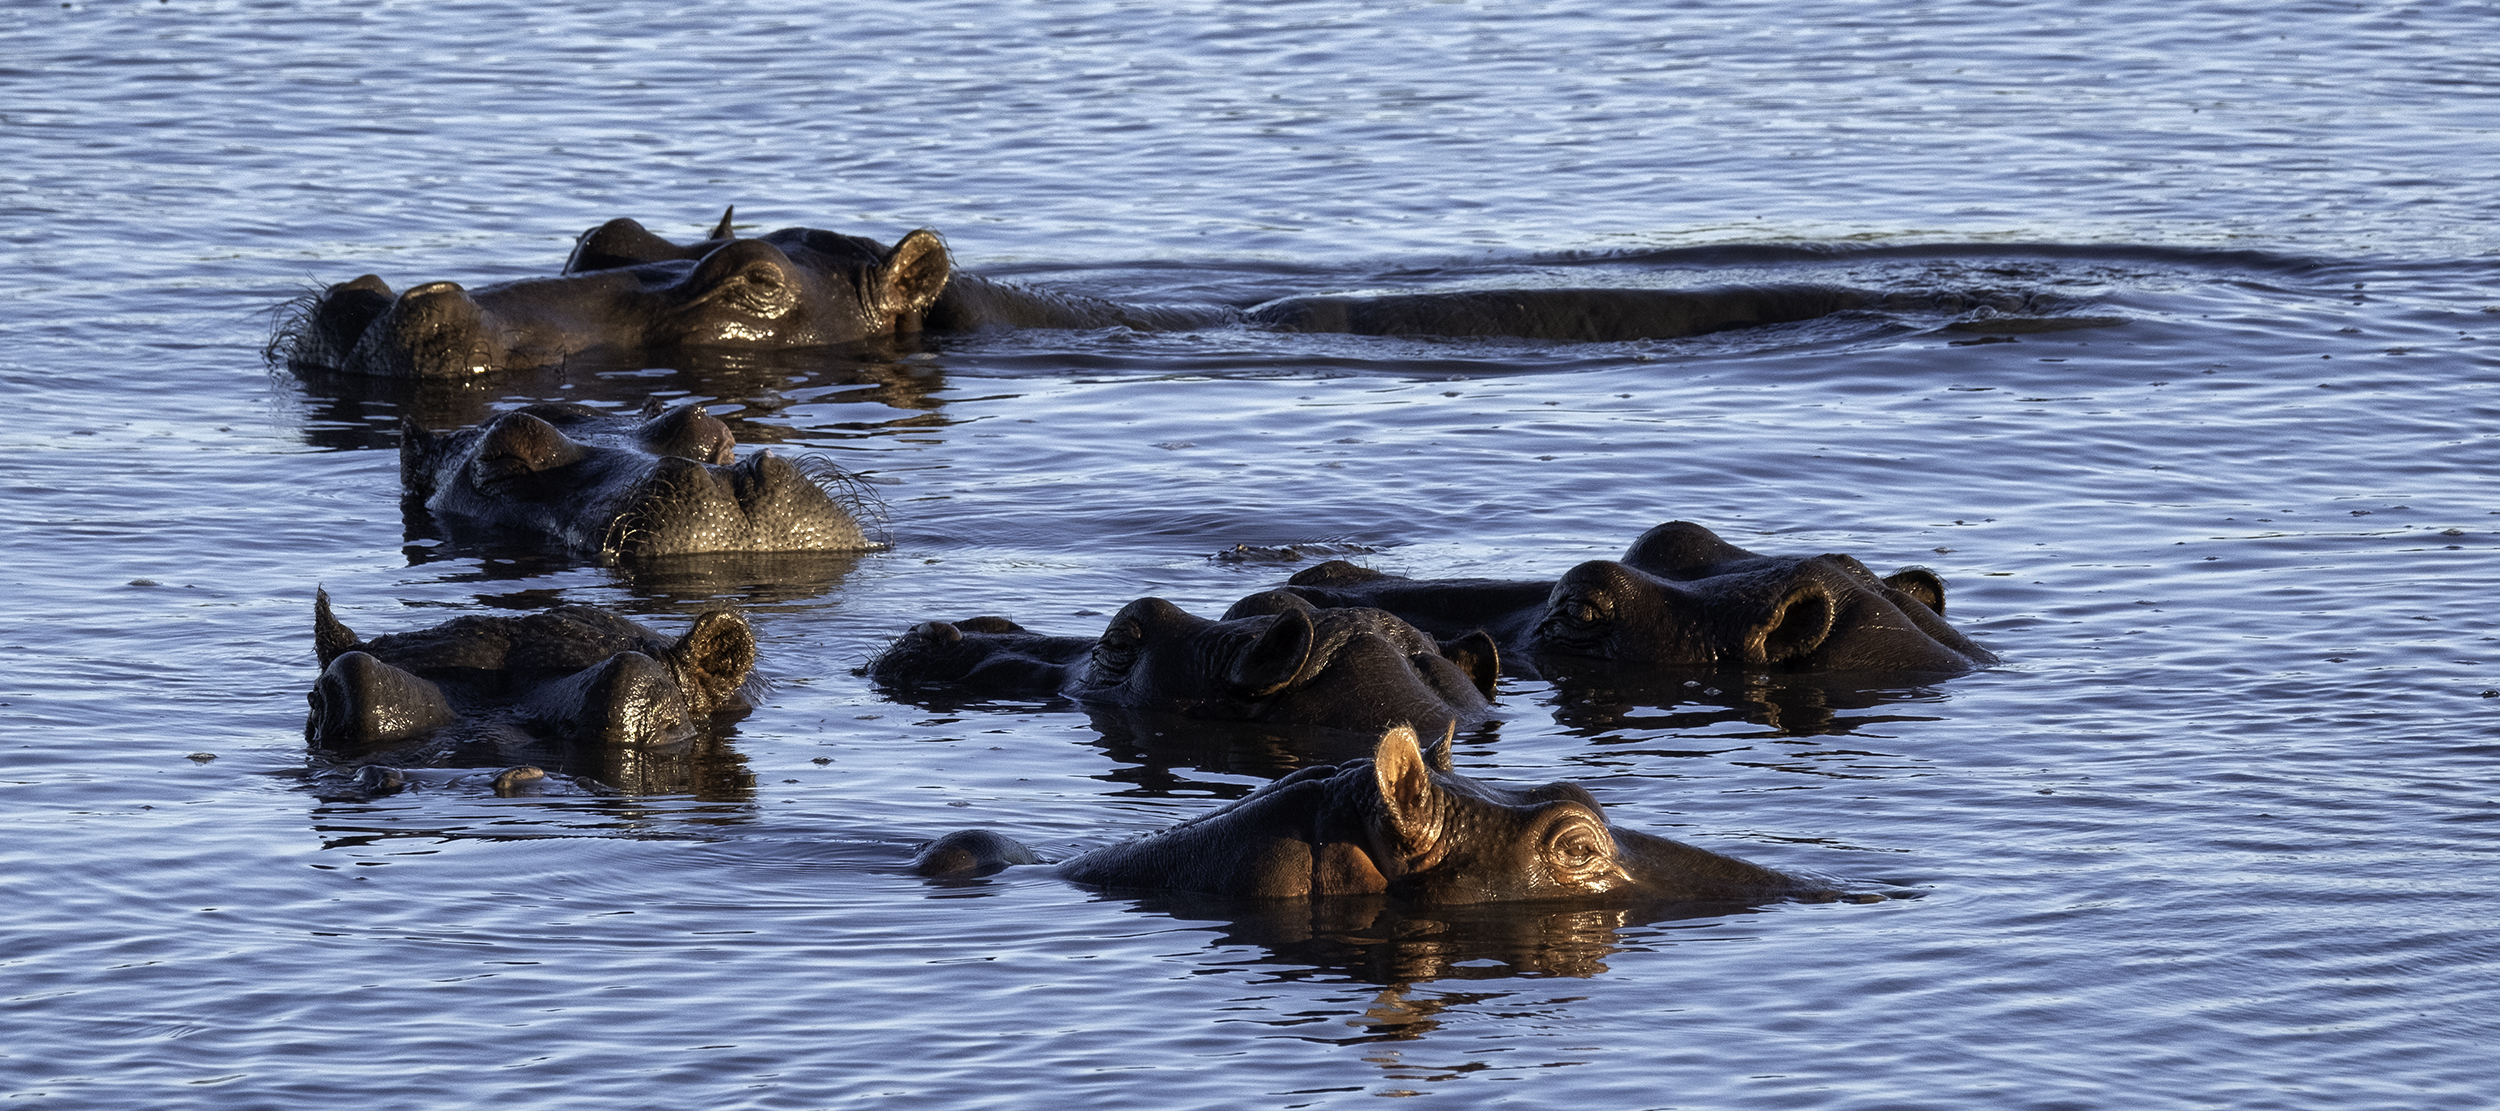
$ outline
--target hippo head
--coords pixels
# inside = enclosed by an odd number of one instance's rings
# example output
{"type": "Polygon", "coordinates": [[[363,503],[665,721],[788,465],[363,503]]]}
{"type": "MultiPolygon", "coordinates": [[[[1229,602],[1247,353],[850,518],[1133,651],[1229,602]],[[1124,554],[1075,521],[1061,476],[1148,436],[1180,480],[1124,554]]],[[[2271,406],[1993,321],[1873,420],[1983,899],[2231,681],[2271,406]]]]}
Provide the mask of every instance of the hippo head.
{"type": "Polygon", "coordinates": [[[951,269],[944,243],[926,228],[912,232],[891,248],[863,238],[794,227],[749,240],[719,236],[684,248],[673,247],[628,221],[614,221],[582,236],[572,271],[558,277],[497,283],[470,289],[446,280],[419,284],[395,295],[381,278],[369,274],[330,287],[294,305],[268,347],[269,356],[295,367],[394,377],[438,377],[560,365],[569,357],[596,349],[627,353],[688,349],[775,350],[832,345],[919,328],[919,316],[944,291],[951,269]]]}
{"type": "Polygon", "coordinates": [[[1445,745],[1439,761],[1427,756],[1414,730],[1401,726],[1385,731],[1371,760],[1304,769],[1225,808],[1154,835],[1080,856],[1061,866],[1067,879],[1109,887],[1169,890],[1254,898],[1381,895],[1427,904],[1589,898],[1758,902],[1782,898],[1829,896],[1829,891],[1797,878],[1660,837],[1612,828],[1602,807],[1585,790],[1566,782],[1517,789],[1478,781],[1447,769],[1445,745]]]}
{"type": "Polygon", "coordinates": [[[927,621],[914,626],[857,672],[883,687],[908,690],[929,687],[955,688],[980,695],[1003,697],[1050,697],[1059,695],[1072,664],[1085,658],[1096,638],[1053,636],[1031,632],[1013,621],[1000,616],[979,616],[958,621],[927,621]]]}
{"type": "Polygon", "coordinates": [[[1592,560],[1573,568],[1555,583],[1527,635],[1534,653],[1670,666],[1769,668],[1827,671],[1960,672],[1995,663],[1997,658],[1943,621],[1944,583],[1931,572],[1914,567],[1880,579],[1853,557],[1834,554],[1800,557],[1761,556],[1727,543],[1698,524],[1671,521],[1638,537],[1622,561],[1592,560]]]}
{"type": "Polygon", "coordinates": [[[660,410],[653,404],[638,418],[625,418],[579,405],[541,404],[506,412],[478,427],[439,434],[404,424],[400,468],[407,495],[439,515],[521,534],[613,562],[703,552],[851,551],[873,547],[852,511],[825,490],[841,478],[826,465],[811,473],[791,461],[763,452],[736,462],[729,429],[695,404],[660,410]]]}
{"type": "Polygon", "coordinates": [[[307,741],[319,750],[353,755],[419,740],[439,731],[605,745],[650,746],[686,740],[715,714],[743,709],[755,656],[755,638],[744,619],[729,611],[706,612],[685,635],[671,640],[607,611],[571,605],[524,617],[464,617],[430,629],[363,640],[334,617],[325,591],[316,597],[315,630],[321,673],[308,697],[307,741]]]}
{"type": "Polygon", "coordinates": [[[1197,617],[1158,597],[1125,605],[1098,637],[1049,637],[997,617],[922,623],[861,670],[863,674],[890,688],[938,684],[1001,696],[1064,696],[1084,702],[1214,719],[1371,732],[1392,723],[1413,722],[1435,727],[1487,718],[1498,662],[1491,639],[1480,634],[1443,645],[1378,609],[1317,610],[1289,595],[1272,592],[1239,602],[1221,621],[1197,617]]]}
{"type": "Polygon", "coordinates": [[[1272,591],[1237,603],[1220,621],[1196,617],[1157,597],[1131,602],[1111,619],[1067,689],[1081,700],[1144,708],[1174,709],[1193,716],[1372,731],[1395,722],[1434,727],[1487,717],[1498,664],[1490,638],[1476,638],[1448,650],[1396,617],[1375,609],[1316,610],[1290,595],[1272,591]]]}

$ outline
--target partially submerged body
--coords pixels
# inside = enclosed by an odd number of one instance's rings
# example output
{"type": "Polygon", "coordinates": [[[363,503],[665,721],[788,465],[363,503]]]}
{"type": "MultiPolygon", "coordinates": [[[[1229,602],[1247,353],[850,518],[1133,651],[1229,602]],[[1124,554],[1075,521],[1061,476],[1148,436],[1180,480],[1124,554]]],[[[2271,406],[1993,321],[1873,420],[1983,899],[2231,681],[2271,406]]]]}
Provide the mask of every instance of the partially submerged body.
{"type": "Polygon", "coordinates": [[[1273,593],[1243,600],[1218,621],[1196,617],[1158,598],[1127,604],[1096,637],[1039,635],[1001,617],[925,622],[913,628],[861,671],[883,687],[906,690],[937,686],[990,698],[1067,698],[1088,704],[1177,713],[1191,717],[1373,733],[1399,723],[1433,730],[1487,719],[1497,663],[1490,641],[1478,636],[1440,644],[1389,614],[1363,609],[1316,610],[1289,595],[1273,593]]]}
{"type": "MultiPolygon", "coordinates": [[[[1217,811],[1145,837],[1088,852],[1055,866],[1056,874],[1071,881],[1115,890],[1183,892],[1243,899],[1286,899],[1378,895],[1425,904],[1606,898],[1750,904],[1790,899],[1825,900],[1845,897],[1833,887],[1661,837],[1609,826],[1602,807],[1581,788],[1564,782],[1517,789],[1475,780],[1448,770],[1446,746],[1429,758],[1413,730],[1400,727],[1383,734],[1373,759],[1299,771],[1217,811]]],[[[953,833],[923,848],[913,870],[927,876],[973,876],[1038,859],[1028,848],[988,830],[953,833]]]]}
{"type": "Polygon", "coordinates": [[[1560,343],[1663,339],[1814,318],[1852,309],[1935,307],[1933,293],[1888,293],[1814,284],[1733,285],[1696,288],[1535,288],[1352,296],[1324,294],[1286,297],[1257,304],[1137,305],[958,274],[936,232],[915,229],[892,245],[816,228],[787,228],[750,238],[736,237],[726,216],[708,238],[675,243],[623,218],[584,232],[560,276],[467,287],[431,281],[399,292],[369,273],[298,301],[268,345],[269,357],[296,367],[395,377],[442,377],[553,365],[592,351],[647,354],[682,350],[768,351],[831,346],[884,336],[1007,328],[1181,330],[1244,326],[1279,331],[1405,336],[1507,336],[1560,343]]]}
{"type": "Polygon", "coordinates": [[[861,527],[855,502],[846,505],[826,491],[831,476],[764,451],[736,461],[728,428],[693,404],[661,410],[654,403],[635,418],[572,404],[538,404],[499,414],[481,426],[438,434],[404,425],[400,465],[406,495],[453,523],[553,545],[610,563],[658,557],[717,552],[834,552],[875,547],[861,527]]]}
{"type": "Polygon", "coordinates": [[[1283,589],[1319,607],[1355,606],[1386,609],[1436,637],[1488,632],[1513,673],[1537,677],[1541,660],[1597,660],[1631,667],[1950,674],[1994,664],[1998,658],[1944,621],[1944,582],[1931,572],[1914,567],[1880,579],[1849,555],[1765,556],[1735,547],[1696,523],[1670,521],[1635,539],[1622,559],[1585,561],[1556,580],[1406,579],[1332,560],[1294,575],[1283,589]]]}
{"type": "Polygon", "coordinates": [[[525,616],[465,616],[422,630],[363,639],[334,616],[325,591],[316,597],[315,634],[321,673],[309,694],[305,739],[323,763],[352,770],[366,765],[464,767],[499,766],[587,749],[649,749],[687,742],[718,721],[748,711],[755,641],[744,619],[729,611],[706,612],[683,635],[672,638],[609,612],[585,606],[564,606],[525,616]]]}

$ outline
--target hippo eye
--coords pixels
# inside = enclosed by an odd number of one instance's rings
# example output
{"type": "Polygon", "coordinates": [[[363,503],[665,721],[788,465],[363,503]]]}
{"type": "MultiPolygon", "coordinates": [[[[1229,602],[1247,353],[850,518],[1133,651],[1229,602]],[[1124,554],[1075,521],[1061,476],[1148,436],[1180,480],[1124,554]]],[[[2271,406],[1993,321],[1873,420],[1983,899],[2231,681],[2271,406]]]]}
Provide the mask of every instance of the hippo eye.
{"type": "Polygon", "coordinates": [[[1558,878],[1572,883],[1587,883],[1597,878],[1593,875],[1611,869],[1614,855],[1614,843],[1602,826],[1584,814],[1572,813],[1553,827],[1546,838],[1546,857],[1558,878]]]}
{"type": "Polygon", "coordinates": [[[1143,640],[1143,629],[1134,623],[1123,622],[1109,627],[1097,642],[1091,654],[1093,669],[1104,675],[1116,675],[1126,672],[1134,663],[1143,640]]]}
{"type": "Polygon", "coordinates": [[[1602,599],[1586,594],[1574,594],[1565,598],[1555,609],[1556,613],[1572,623],[1583,625],[1595,625],[1607,619],[1608,613],[1602,599]]]}
{"type": "Polygon", "coordinates": [[[779,268],[768,263],[760,263],[740,271],[720,289],[719,296],[723,303],[740,312],[759,317],[775,317],[787,312],[795,298],[790,284],[779,268]]]}

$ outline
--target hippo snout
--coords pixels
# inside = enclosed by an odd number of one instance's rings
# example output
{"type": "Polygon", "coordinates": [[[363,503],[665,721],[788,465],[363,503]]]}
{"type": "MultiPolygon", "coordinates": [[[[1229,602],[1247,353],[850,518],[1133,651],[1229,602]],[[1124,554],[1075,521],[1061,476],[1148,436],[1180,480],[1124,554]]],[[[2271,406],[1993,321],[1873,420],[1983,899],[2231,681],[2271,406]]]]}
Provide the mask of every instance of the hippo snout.
{"type": "Polygon", "coordinates": [[[365,373],[408,376],[443,376],[479,373],[504,365],[506,360],[485,322],[482,309],[460,284],[441,280],[406,289],[377,320],[365,329],[348,360],[348,369],[365,373]]]}
{"type": "Polygon", "coordinates": [[[307,740],[315,745],[333,748],[365,747],[408,738],[451,722],[455,716],[437,685],[362,651],[349,651],[330,661],[308,695],[307,740]]]}

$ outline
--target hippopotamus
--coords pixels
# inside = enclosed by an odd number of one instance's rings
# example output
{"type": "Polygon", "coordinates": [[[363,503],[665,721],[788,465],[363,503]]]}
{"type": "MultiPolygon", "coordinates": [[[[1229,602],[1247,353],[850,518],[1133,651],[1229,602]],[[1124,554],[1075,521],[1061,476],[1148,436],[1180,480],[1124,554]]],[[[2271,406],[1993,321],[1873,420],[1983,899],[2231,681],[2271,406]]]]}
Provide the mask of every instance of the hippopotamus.
{"type": "Polygon", "coordinates": [[[1373,734],[1395,723],[1438,729],[1486,720],[1499,664],[1491,638],[1473,633],[1439,643],[1388,613],[1362,608],[1317,609],[1285,592],[1268,592],[1239,601],[1217,621],[1193,615],[1160,598],[1143,598],[1125,605],[1096,637],[1036,634],[1001,616],[922,622],[859,671],[885,687],[907,690],[936,685],[988,697],[1029,698],[1063,697],[1091,705],[1177,713],[1191,718],[1254,722],[1297,729],[1332,729],[1373,734]]]}
{"type": "Polygon", "coordinates": [[[679,744],[748,709],[756,649],[746,620],[727,609],[702,613],[685,634],[672,638],[602,609],[571,604],[524,616],[463,616],[430,628],[364,640],[334,616],[326,591],[318,591],[314,613],[316,653],[323,671],[308,693],[307,744],[328,762],[349,767],[404,764],[440,767],[579,762],[559,758],[584,749],[652,749],[679,744]]]}
{"type": "Polygon", "coordinates": [[[566,403],[535,404],[499,414],[480,426],[438,434],[403,423],[401,471],[406,497],[454,524],[498,530],[614,563],[691,553],[856,551],[876,547],[860,526],[855,495],[838,501],[826,488],[844,482],[838,470],[811,457],[804,466],[764,451],[736,461],[731,431],[697,404],[661,409],[656,399],[632,416],[566,403]]]}
{"type": "MultiPolygon", "coordinates": [[[[1247,899],[1285,899],[1377,895],[1423,904],[1603,898],[1752,904],[1790,899],[1831,900],[1842,896],[1832,885],[1788,874],[1655,835],[1611,827],[1603,809],[1587,791],[1569,782],[1516,788],[1473,779],[1450,770],[1446,742],[1428,758],[1413,728],[1385,730],[1371,759],[1300,770],[1218,810],[1145,837],[1087,852],[1055,866],[1056,875],[1078,883],[1117,890],[1182,892],[1247,899]]],[[[1029,848],[992,831],[969,829],[924,845],[911,868],[931,877],[973,876],[1039,860],[1029,848]]]]}
{"type": "Polygon", "coordinates": [[[1994,664],[1998,658],[1945,622],[1945,583],[1931,571],[1913,567],[1880,579],[1849,555],[1765,556],[1731,545],[1701,525],[1676,520],[1650,529],[1633,542],[1621,560],[1588,560],[1554,580],[1420,580],[1398,577],[1335,560],[1301,571],[1283,589],[1319,607],[1353,606],[1388,610],[1435,637],[1487,631],[1513,674],[1541,678],[1557,660],[1601,661],[1636,668],[1726,669],[1950,674],[1994,664]]]}
{"type": "Polygon", "coordinates": [[[691,243],[673,243],[629,219],[612,220],[581,234],[561,275],[465,288],[448,280],[423,283],[396,294],[379,276],[366,274],[299,299],[282,317],[265,353],[294,367],[386,376],[440,377],[550,366],[596,351],[639,356],[683,350],[758,351],[831,346],[884,336],[1010,328],[1181,330],[1240,325],[1278,331],[1421,336],[1508,336],[1565,342],[1661,339],[1818,317],[1848,309],[1962,307],[1969,295],[1879,292],[1813,284],[1657,289],[1528,288],[1360,296],[1298,295],[1251,305],[1138,305],[1026,287],[956,272],[941,236],[923,227],[889,245],[867,238],[800,226],[739,238],[726,215],[708,237],[691,243]]]}

